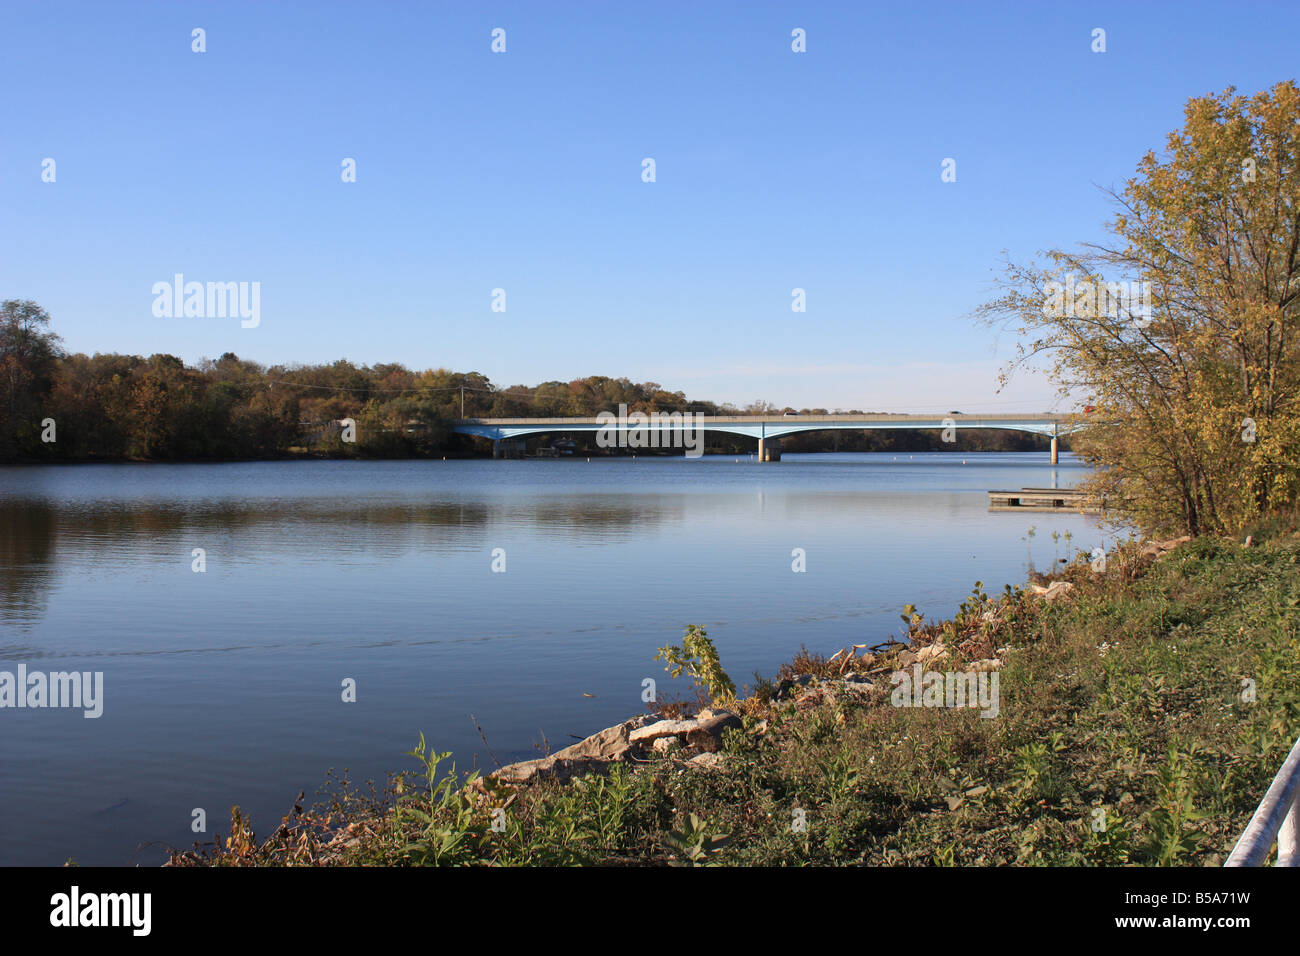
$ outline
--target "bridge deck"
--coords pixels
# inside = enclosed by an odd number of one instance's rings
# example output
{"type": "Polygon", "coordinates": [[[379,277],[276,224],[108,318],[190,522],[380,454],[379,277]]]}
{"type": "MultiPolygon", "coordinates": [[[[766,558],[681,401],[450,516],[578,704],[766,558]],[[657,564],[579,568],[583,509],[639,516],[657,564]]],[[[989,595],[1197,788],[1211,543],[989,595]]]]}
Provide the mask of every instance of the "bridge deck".
{"type": "MultiPolygon", "coordinates": [[[[724,416],[702,416],[704,426],[728,423],[741,424],[774,423],[832,423],[925,422],[951,418],[960,425],[964,421],[1040,422],[1065,424],[1073,421],[1075,416],[1068,413],[994,413],[986,414],[940,413],[923,414],[909,413],[870,413],[864,414],[724,416]]],[[[469,418],[456,420],[455,424],[520,425],[550,424],[556,425],[599,424],[604,420],[594,417],[525,417],[503,418],[469,418]]],[[[690,413],[665,413],[658,414],[686,415],[690,413]]]]}
{"type": "Polygon", "coordinates": [[[1007,429],[1053,436],[1071,431],[1080,426],[1075,415],[1050,413],[930,414],[888,413],[849,415],[701,416],[697,419],[690,413],[659,413],[650,415],[648,421],[592,417],[509,418],[474,418],[457,420],[452,423],[454,431],[498,440],[555,431],[582,432],[609,430],[617,432],[633,429],[662,432],[695,429],[720,431],[758,438],[775,438],[800,432],[839,429],[939,429],[954,428],[1007,429]]]}

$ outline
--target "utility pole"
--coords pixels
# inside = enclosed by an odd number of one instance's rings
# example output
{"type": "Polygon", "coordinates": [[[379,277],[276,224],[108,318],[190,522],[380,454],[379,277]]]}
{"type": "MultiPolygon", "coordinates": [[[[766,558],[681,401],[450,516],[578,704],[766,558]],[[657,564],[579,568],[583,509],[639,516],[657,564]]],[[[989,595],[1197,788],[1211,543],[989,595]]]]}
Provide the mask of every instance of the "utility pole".
{"type": "Polygon", "coordinates": [[[464,410],[464,388],[463,384],[460,388],[461,394],[461,419],[464,419],[465,415],[464,410]]]}

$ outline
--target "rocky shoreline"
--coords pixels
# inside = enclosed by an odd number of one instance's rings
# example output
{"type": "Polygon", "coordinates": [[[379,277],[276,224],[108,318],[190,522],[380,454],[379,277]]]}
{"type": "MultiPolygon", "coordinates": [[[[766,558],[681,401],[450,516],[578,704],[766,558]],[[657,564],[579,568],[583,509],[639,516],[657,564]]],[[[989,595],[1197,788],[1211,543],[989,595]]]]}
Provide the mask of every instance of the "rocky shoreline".
{"type": "Polygon", "coordinates": [[[309,808],[302,797],[267,840],[257,839],[245,814],[233,808],[230,837],[171,854],[167,865],[712,865],[1034,863],[1157,864],[1188,860],[1216,866],[1245,824],[1289,739],[1273,730],[1294,705],[1297,660],[1292,645],[1268,636],[1271,622],[1300,603],[1293,571],[1300,560],[1300,534],[1263,545],[1220,540],[1131,542],[1092,562],[1086,555],[1026,585],[989,596],[979,583],[950,619],[930,622],[908,605],[904,639],[849,647],[828,657],[803,649],[744,698],[708,669],[691,673],[716,691],[697,714],[670,700],[552,754],[467,778],[422,739],[413,753],[423,770],[394,774],[385,788],[355,788],[345,779],[309,808]],[[1273,748],[1225,791],[1222,776],[1181,776],[1194,755],[1239,767],[1241,754],[1257,756],[1260,739],[1273,748]],[[1224,720],[1224,693],[1236,694],[1242,668],[1260,675],[1258,703],[1230,702],[1233,720],[1224,720]],[[1172,828],[1166,813],[1172,781],[1183,788],[1199,819],[1172,828]],[[1112,825],[1103,833],[1089,825],[1100,810],[1112,825]]]}
{"type": "MultiPolygon", "coordinates": [[[[482,794],[500,785],[524,786],[548,779],[564,783],[586,773],[605,772],[612,764],[627,763],[633,770],[667,756],[687,768],[713,769],[721,765],[724,732],[745,730],[744,713],[750,710],[750,699],[707,708],[688,718],[643,714],[602,730],[548,756],[509,764],[476,780],[471,786],[482,794]]],[[[825,662],[835,670],[834,677],[802,673],[782,680],[762,702],[766,705],[788,703],[802,710],[842,701],[859,706],[874,706],[887,702],[891,675],[918,665],[931,666],[954,656],[965,662],[965,669],[976,673],[1000,670],[1012,647],[997,647],[987,636],[996,630],[1005,607],[984,610],[966,633],[944,633],[938,625],[910,627],[909,643],[892,641],[871,646],[855,645],[842,649],[825,662]]],[[[1068,598],[1075,585],[1059,578],[1044,584],[1030,582],[1021,590],[1048,603],[1068,598]]],[[[1187,536],[1161,541],[1145,541],[1137,552],[1144,558],[1159,558],[1190,540],[1187,536]]],[[[759,719],[749,729],[750,734],[763,735],[768,721],[759,719]]]]}

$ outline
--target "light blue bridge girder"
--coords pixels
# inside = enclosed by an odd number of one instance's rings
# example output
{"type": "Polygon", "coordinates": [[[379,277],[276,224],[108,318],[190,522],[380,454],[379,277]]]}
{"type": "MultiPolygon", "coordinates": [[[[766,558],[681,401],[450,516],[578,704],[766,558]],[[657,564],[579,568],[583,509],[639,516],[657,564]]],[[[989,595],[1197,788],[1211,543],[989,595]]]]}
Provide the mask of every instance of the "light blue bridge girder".
{"type": "MultiPolygon", "coordinates": [[[[861,415],[797,416],[705,416],[699,423],[700,430],[706,433],[713,431],[742,435],[758,439],[772,439],[797,433],[832,430],[903,429],[1008,429],[1053,437],[1076,430],[1080,425],[1070,414],[957,415],[861,415]]],[[[594,432],[610,429],[616,434],[631,431],[666,434],[694,429],[697,421],[684,415],[682,420],[663,421],[652,418],[648,423],[604,422],[594,418],[538,418],[466,419],[453,422],[454,432],[496,440],[517,438],[536,434],[594,432]]]]}

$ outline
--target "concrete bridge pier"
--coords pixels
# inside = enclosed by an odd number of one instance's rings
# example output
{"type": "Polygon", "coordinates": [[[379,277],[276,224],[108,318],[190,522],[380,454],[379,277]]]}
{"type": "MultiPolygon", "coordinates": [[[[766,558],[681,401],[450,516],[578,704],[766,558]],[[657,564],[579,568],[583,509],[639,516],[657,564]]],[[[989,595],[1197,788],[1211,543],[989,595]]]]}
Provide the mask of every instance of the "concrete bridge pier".
{"type": "Polygon", "coordinates": [[[758,441],[758,461],[762,462],[781,461],[780,444],[779,439],[772,439],[760,437],[758,441]]]}
{"type": "Polygon", "coordinates": [[[1050,452],[1050,464],[1056,466],[1059,462],[1058,438],[1055,434],[1051,437],[1050,452]]]}

